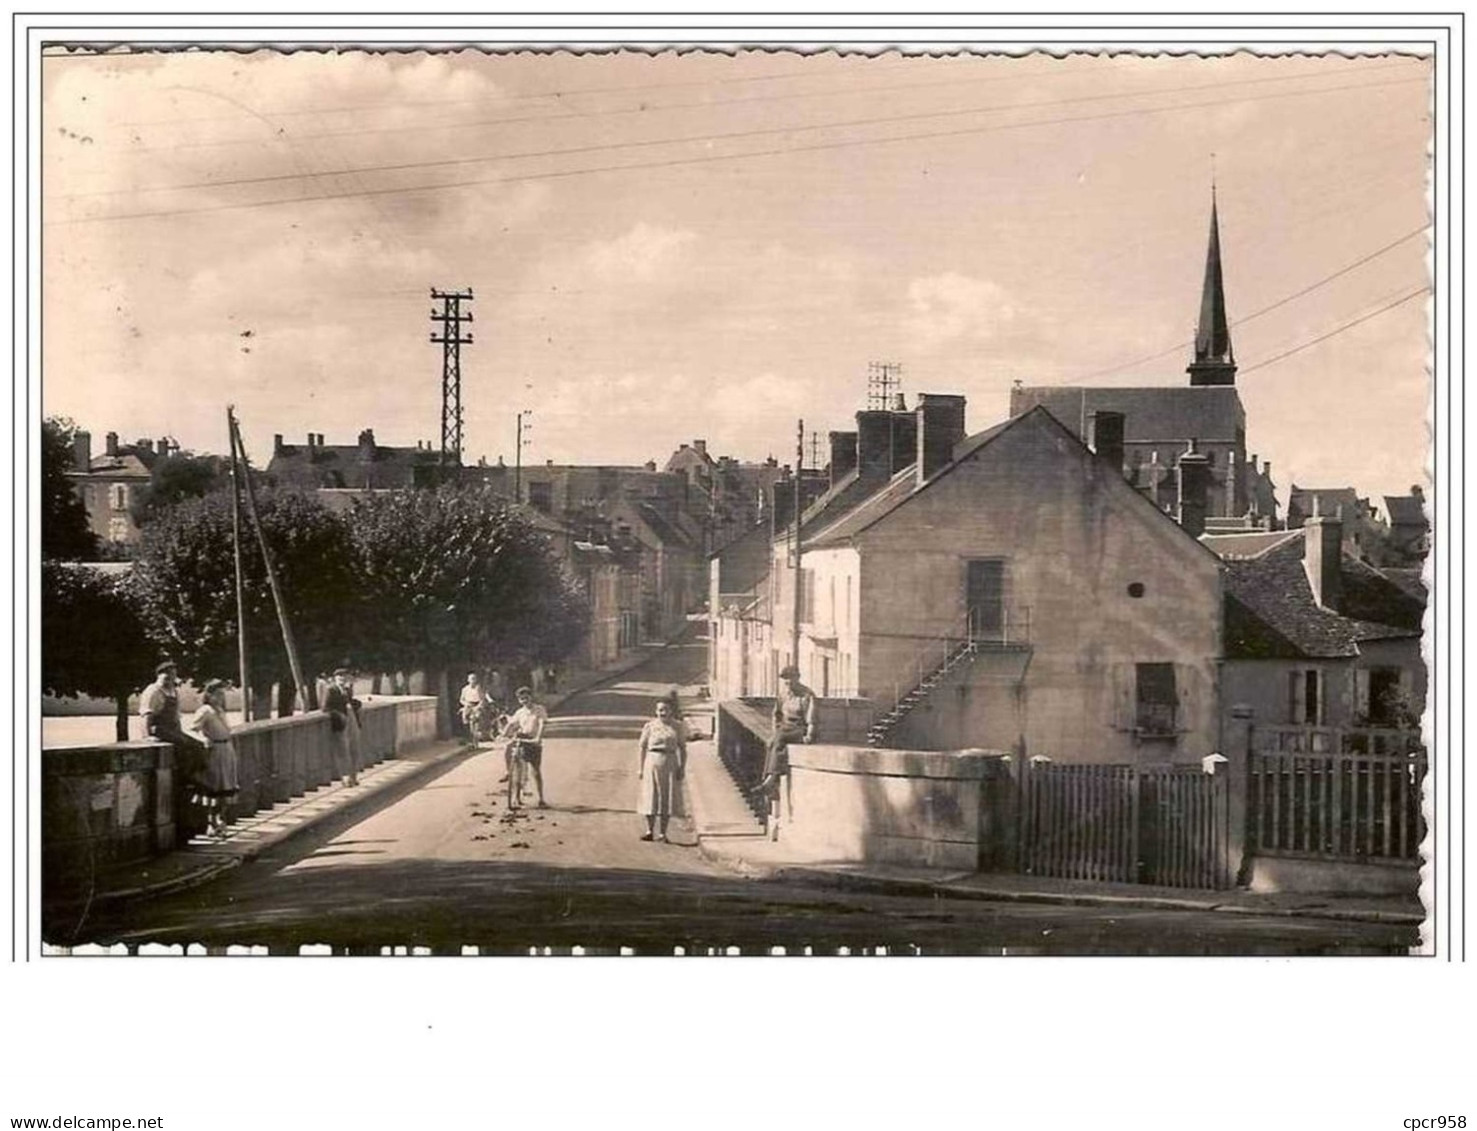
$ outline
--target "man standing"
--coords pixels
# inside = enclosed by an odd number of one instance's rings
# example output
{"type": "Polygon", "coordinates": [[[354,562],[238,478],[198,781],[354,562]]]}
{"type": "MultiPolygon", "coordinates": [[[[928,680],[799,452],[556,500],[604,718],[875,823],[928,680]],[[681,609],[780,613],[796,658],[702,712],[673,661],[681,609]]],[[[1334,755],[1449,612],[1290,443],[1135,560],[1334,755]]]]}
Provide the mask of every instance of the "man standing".
{"type": "Polygon", "coordinates": [[[172,745],[174,752],[174,765],[172,774],[177,836],[183,842],[196,832],[204,831],[204,825],[189,803],[194,787],[204,768],[206,746],[185,733],[181,724],[177,668],[174,662],[165,660],[156,667],[156,679],[140,695],[140,709],[146,736],[172,745]]]}
{"type": "Polygon", "coordinates": [[[521,741],[525,764],[529,767],[536,792],[538,808],[546,808],[541,771],[542,736],[548,717],[546,709],[535,701],[531,689],[527,686],[518,688],[516,695],[519,706],[510,717],[502,737],[521,741]]]}
{"type": "Polygon", "coordinates": [[[329,716],[334,751],[335,773],[345,778],[346,786],[357,787],[361,756],[360,727],[358,714],[361,703],[354,697],[352,674],[348,668],[342,666],[336,670],[325,695],[323,709],[329,716]]]}
{"type": "Polygon", "coordinates": [[[815,698],[812,692],[800,682],[800,672],[794,665],[788,665],[779,673],[784,685],[774,702],[772,735],[767,747],[762,780],[754,792],[766,795],[773,795],[781,777],[788,773],[788,745],[793,742],[812,743],[815,735],[815,698]]]}

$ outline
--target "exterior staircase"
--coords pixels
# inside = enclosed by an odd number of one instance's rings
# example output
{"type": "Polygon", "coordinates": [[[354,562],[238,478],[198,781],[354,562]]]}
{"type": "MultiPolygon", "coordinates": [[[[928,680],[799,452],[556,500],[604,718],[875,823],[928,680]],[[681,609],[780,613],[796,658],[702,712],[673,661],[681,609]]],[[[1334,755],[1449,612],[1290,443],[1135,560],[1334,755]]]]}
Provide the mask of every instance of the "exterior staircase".
{"type": "Polygon", "coordinates": [[[894,706],[878,718],[866,733],[868,746],[878,747],[883,746],[893,729],[930,695],[950,672],[965,664],[972,662],[979,652],[979,647],[973,639],[965,639],[945,654],[941,663],[930,671],[922,680],[903,695],[894,706]]]}

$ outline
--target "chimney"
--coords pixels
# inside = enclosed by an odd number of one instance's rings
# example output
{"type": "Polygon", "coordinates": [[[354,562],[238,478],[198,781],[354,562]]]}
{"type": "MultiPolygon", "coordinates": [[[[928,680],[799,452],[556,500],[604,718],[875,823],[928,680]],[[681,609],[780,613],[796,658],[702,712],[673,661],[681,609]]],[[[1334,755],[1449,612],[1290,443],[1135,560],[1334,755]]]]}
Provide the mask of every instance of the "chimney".
{"type": "Polygon", "coordinates": [[[1304,521],[1304,566],[1316,604],[1326,609],[1337,611],[1341,596],[1342,523],[1338,518],[1320,515],[1315,502],[1315,513],[1304,521]]]}
{"type": "Polygon", "coordinates": [[[1095,410],[1089,413],[1089,445],[1098,459],[1121,475],[1124,463],[1125,420],[1124,413],[1102,410],[1095,410]]]}
{"type": "Polygon", "coordinates": [[[106,434],[105,441],[105,450],[107,455],[111,457],[116,457],[118,453],[119,443],[118,433],[111,431],[106,434]]]}
{"type": "Polygon", "coordinates": [[[854,432],[830,431],[829,435],[830,447],[830,486],[834,487],[840,480],[856,469],[858,458],[858,434],[854,432]]]}
{"type": "Polygon", "coordinates": [[[284,447],[284,435],[279,433],[274,435],[273,453],[276,455],[281,454],[284,447]]]}
{"type": "Polygon", "coordinates": [[[1181,455],[1176,468],[1179,501],[1177,521],[1188,534],[1197,539],[1204,533],[1210,472],[1208,457],[1196,450],[1196,441],[1192,439],[1186,452],[1181,455]]]}
{"type": "Polygon", "coordinates": [[[701,455],[707,456],[707,448],[705,439],[694,439],[691,446],[701,455]]]}
{"type": "Polygon", "coordinates": [[[75,469],[85,472],[90,471],[91,449],[91,441],[90,432],[78,430],[74,435],[72,443],[75,469]]]}
{"type": "Polygon", "coordinates": [[[325,444],[325,435],[320,433],[316,435],[316,445],[322,448],[325,444]]]}
{"type": "Polygon", "coordinates": [[[375,439],[372,429],[365,429],[358,434],[358,443],[360,458],[364,461],[374,460],[376,448],[375,439]]]}
{"type": "Polygon", "coordinates": [[[860,476],[865,479],[888,479],[892,472],[892,431],[893,413],[881,410],[863,410],[856,413],[857,433],[857,466],[860,476]]]}
{"type": "Polygon", "coordinates": [[[316,434],[311,432],[307,433],[307,447],[311,450],[315,447],[316,439],[316,434]]]}
{"type": "Polygon", "coordinates": [[[895,401],[892,409],[897,412],[907,412],[906,398],[904,392],[898,392],[895,397],[895,401]]]}
{"type": "Polygon", "coordinates": [[[154,449],[152,440],[142,438],[135,441],[135,447],[140,450],[148,454],[153,454],[154,449]]]}
{"type": "Polygon", "coordinates": [[[172,447],[171,440],[167,437],[160,437],[157,442],[157,452],[162,457],[166,457],[171,454],[172,447]]]}
{"type": "Polygon", "coordinates": [[[645,471],[652,472],[656,472],[656,463],[652,460],[648,460],[643,466],[645,471]]]}
{"type": "Polygon", "coordinates": [[[920,393],[916,397],[917,477],[920,485],[935,475],[951,461],[954,447],[965,437],[965,396],[920,393]]]}

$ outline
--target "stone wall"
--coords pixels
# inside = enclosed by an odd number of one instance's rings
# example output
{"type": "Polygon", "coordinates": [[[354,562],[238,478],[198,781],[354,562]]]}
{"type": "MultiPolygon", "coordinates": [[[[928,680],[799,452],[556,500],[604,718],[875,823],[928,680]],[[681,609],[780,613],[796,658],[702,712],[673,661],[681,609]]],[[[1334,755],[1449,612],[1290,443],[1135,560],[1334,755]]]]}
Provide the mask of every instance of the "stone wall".
{"type": "MultiPolygon", "coordinates": [[[[84,889],[94,872],[167,852],[176,845],[177,829],[174,750],[167,744],[148,740],[42,751],[41,760],[43,885],[48,894],[84,889]]],[[[241,788],[234,811],[240,817],[267,808],[334,781],[333,738],[326,713],[314,712],[298,716],[247,723],[232,729],[240,761],[241,788]]],[[[362,766],[368,766],[435,739],[435,701],[421,696],[366,702],[362,712],[362,766]]]]}
{"type": "Polygon", "coordinates": [[[981,855],[981,831],[995,824],[983,805],[988,783],[998,776],[1004,755],[990,752],[909,751],[823,744],[791,746],[789,796],[782,798],[778,837],[800,859],[835,862],[861,862],[976,869],[981,855]]]}
{"type": "Polygon", "coordinates": [[[94,872],[171,850],[175,840],[173,775],[174,751],[168,744],[148,740],[42,752],[42,870],[44,887],[84,888],[94,872]]]}

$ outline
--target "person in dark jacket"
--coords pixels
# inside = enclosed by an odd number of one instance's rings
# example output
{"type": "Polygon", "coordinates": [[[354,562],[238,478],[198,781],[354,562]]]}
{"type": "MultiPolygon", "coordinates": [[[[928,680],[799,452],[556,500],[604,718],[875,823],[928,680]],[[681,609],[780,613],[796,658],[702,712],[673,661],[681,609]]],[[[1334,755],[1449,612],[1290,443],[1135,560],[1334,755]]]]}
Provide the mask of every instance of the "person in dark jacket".
{"type": "Polygon", "coordinates": [[[348,786],[357,787],[361,756],[359,711],[362,703],[353,695],[352,671],[345,667],[335,669],[333,681],[329,684],[324,700],[323,710],[329,715],[333,743],[335,774],[344,778],[348,786]]]}

